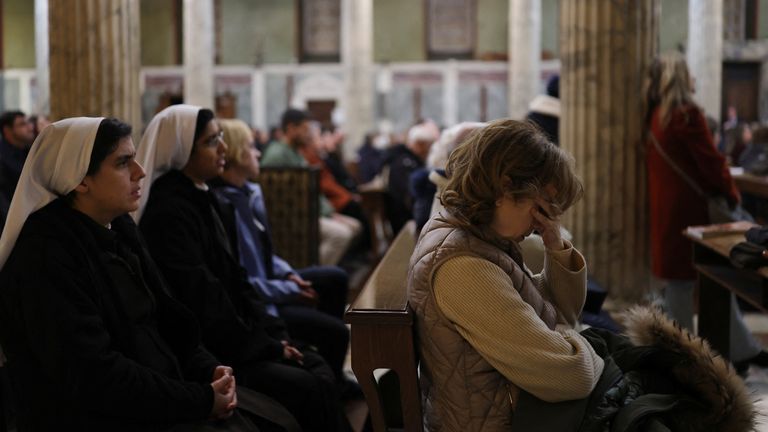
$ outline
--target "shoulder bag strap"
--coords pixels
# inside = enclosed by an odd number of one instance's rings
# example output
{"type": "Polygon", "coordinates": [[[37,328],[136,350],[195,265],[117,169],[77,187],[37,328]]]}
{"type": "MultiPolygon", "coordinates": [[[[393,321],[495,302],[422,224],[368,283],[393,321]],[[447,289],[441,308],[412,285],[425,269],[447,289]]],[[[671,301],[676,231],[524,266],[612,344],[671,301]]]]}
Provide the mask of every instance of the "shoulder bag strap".
{"type": "Polygon", "coordinates": [[[649,136],[653,143],[656,149],[662,157],[672,169],[692,187],[696,193],[705,198],[708,198],[708,195],[704,193],[700,186],[690,177],[676,164],[672,160],[668,155],[662,148],[660,144],[654,135],[652,131],[649,131],[649,136]]]}

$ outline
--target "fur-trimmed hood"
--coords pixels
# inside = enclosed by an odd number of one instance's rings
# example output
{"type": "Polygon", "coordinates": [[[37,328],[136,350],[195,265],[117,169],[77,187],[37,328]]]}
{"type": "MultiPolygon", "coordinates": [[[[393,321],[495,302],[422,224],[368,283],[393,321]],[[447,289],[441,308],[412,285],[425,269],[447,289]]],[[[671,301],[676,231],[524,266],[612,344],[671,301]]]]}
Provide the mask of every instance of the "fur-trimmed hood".
{"type": "Polygon", "coordinates": [[[754,430],[756,413],[753,403],[753,399],[743,381],[735,372],[728,361],[710,347],[708,342],[692,334],[667,317],[660,311],[646,307],[636,306],[623,314],[621,320],[626,329],[626,335],[635,346],[651,346],[679,354],[685,361],[678,363],[672,367],[671,373],[681,385],[688,387],[690,394],[708,406],[703,416],[700,410],[690,413],[684,412],[679,423],[690,426],[689,430],[736,432],[754,430]]]}

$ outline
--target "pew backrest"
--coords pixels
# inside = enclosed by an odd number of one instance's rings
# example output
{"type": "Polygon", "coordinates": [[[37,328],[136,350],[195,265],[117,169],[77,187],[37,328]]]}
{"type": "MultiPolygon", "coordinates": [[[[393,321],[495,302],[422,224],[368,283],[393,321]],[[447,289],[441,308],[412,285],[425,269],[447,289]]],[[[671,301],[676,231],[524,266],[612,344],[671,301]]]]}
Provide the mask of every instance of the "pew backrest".
{"type": "Polygon", "coordinates": [[[316,168],[306,167],[262,167],[257,181],[261,186],[270,224],[275,253],[296,268],[303,268],[318,264],[320,239],[319,228],[319,172],[316,168]]]}
{"type": "Polygon", "coordinates": [[[399,382],[400,402],[403,424],[406,431],[423,431],[420,389],[418,385],[417,358],[414,343],[414,315],[408,304],[407,281],[410,257],[415,247],[415,224],[412,220],[399,233],[355,300],[345,314],[345,321],[351,325],[352,368],[363,390],[370,410],[372,425],[375,432],[387,431],[389,427],[380,391],[373,373],[377,369],[389,369],[395,373],[399,382]]]}

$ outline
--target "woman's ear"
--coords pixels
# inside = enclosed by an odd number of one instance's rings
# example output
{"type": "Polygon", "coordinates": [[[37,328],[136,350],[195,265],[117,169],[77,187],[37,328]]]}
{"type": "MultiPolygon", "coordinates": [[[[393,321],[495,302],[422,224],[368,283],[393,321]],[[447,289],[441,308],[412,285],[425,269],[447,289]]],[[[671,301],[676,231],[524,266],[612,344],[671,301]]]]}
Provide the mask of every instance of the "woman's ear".
{"type": "Polygon", "coordinates": [[[89,191],[89,186],[88,177],[86,177],[75,187],[74,191],[81,194],[85,193],[89,191]]]}

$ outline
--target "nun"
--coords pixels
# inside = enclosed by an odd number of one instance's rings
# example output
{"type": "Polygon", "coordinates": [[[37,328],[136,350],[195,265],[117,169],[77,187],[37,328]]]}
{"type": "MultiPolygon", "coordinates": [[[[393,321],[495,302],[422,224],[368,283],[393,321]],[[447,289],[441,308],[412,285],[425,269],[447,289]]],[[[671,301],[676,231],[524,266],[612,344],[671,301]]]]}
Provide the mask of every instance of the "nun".
{"type": "MultiPolygon", "coordinates": [[[[222,365],[201,346],[194,315],[170,297],[129,213],[137,209],[143,193],[141,182],[146,173],[136,160],[130,126],[116,119],[92,118],[69,118],[49,125],[37,138],[25,163],[0,243],[0,336],[18,406],[17,426],[20,431],[78,430],[142,431],[161,430],[259,430],[255,419],[246,418],[235,411],[240,396],[231,367],[222,365]]],[[[258,403],[271,405],[267,411],[288,414],[278,404],[263,397],[258,403]]]]}
{"type": "Polygon", "coordinates": [[[137,159],[148,170],[150,195],[141,197],[141,206],[135,214],[150,251],[170,287],[172,294],[189,308],[199,321],[205,346],[217,357],[234,368],[235,375],[241,384],[275,399],[291,412],[305,431],[341,431],[347,424],[335,385],[335,376],[324,359],[311,347],[290,338],[282,319],[268,313],[266,304],[256,288],[248,280],[246,272],[240,265],[236,233],[227,233],[223,221],[235,215],[223,215],[224,209],[206,183],[222,174],[224,169],[227,146],[223,139],[223,133],[211,110],[189,105],[174,105],[158,113],[150,122],[139,146],[137,159]]]}

